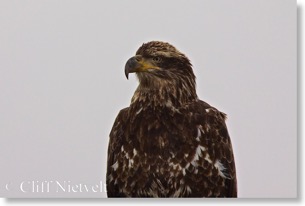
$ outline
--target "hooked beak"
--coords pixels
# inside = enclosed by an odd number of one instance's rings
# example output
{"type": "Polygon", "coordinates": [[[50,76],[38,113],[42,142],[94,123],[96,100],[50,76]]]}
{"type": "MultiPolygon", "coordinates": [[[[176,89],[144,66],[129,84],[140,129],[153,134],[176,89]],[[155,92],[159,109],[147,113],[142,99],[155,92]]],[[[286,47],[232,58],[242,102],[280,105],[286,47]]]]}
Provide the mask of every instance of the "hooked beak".
{"type": "Polygon", "coordinates": [[[135,55],[137,56],[132,57],[126,62],[125,67],[125,75],[128,80],[129,73],[140,72],[145,72],[156,69],[158,69],[160,68],[156,66],[149,60],[144,58],[140,55],[135,55]]]}

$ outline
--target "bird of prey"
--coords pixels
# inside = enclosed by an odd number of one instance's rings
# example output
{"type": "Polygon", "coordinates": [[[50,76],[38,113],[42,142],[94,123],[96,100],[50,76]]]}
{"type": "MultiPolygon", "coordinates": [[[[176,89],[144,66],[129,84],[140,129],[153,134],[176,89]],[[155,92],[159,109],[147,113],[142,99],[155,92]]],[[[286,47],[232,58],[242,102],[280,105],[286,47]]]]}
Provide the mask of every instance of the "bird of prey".
{"type": "Polygon", "coordinates": [[[140,46],[135,55],[128,60],[125,66],[125,74],[128,80],[129,73],[135,73],[139,80],[139,84],[131,100],[129,107],[122,109],[116,118],[110,134],[108,150],[107,175],[106,180],[108,197],[237,197],[237,185],[235,165],[231,142],[225,122],[226,118],[225,114],[197,97],[196,90],[195,76],[193,72],[192,65],[186,55],[182,53],[169,43],[157,41],[151,41],[140,46]]]}

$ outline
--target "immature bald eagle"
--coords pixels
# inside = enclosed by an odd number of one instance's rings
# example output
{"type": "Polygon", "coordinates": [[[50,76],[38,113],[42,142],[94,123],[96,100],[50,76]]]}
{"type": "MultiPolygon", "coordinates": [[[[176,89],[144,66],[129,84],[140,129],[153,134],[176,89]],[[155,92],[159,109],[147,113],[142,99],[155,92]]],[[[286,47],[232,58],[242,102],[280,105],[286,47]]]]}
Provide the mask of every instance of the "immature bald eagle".
{"type": "Polygon", "coordinates": [[[139,85],[132,98],[130,106],[120,111],[111,130],[108,151],[107,182],[107,193],[109,197],[237,197],[237,188],[235,167],[233,153],[230,139],[225,122],[226,115],[208,104],[198,99],[195,87],[195,78],[190,60],[173,46],[167,43],[154,41],[143,44],[138,50],[135,56],[128,60],[125,67],[125,72],[127,79],[129,73],[135,72],[139,80],[139,85]]]}

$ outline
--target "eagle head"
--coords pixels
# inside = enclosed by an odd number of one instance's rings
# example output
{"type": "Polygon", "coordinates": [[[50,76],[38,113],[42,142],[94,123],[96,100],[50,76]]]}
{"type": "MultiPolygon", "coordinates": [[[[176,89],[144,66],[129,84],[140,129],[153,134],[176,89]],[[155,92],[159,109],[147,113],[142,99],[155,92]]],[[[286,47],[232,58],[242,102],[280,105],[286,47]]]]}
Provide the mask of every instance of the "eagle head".
{"type": "Polygon", "coordinates": [[[150,41],[152,42],[145,43],[137,50],[136,55],[132,57],[126,62],[125,69],[125,73],[127,80],[129,73],[136,73],[140,83],[139,88],[145,88],[145,90],[149,89],[150,91],[163,90],[169,94],[180,93],[184,93],[184,97],[189,100],[196,98],[195,84],[195,76],[192,69],[192,65],[186,55],[182,53],[172,45],[168,43],[159,41],[150,41]]]}

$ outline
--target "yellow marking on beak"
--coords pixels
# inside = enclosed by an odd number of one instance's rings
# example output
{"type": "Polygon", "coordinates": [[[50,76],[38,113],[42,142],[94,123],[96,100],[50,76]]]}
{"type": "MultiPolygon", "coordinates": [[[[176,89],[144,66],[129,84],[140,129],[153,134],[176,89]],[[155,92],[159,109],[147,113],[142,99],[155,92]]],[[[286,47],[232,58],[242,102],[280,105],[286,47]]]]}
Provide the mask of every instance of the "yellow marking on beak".
{"type": "Polygon", "coordinates": [[[160,68],[156,66],[148,59],[143,58],[143,57],[138,55],[133,57],[132,57],[126,62],[125,69],[125,73],[127,80],[128,78],[129,73],[140,72],[148,72],[152,70],[160,69],[160,68]]]}
{"type": "Polygon", "coordinates": [[[139,63],[139,68],[138,66],[137,72],[145,72],[150,70],[159,69],[160,69],[160,68],[154,65],[149,61],[145,59],[143,59],[137,63],[139,63]]]}

